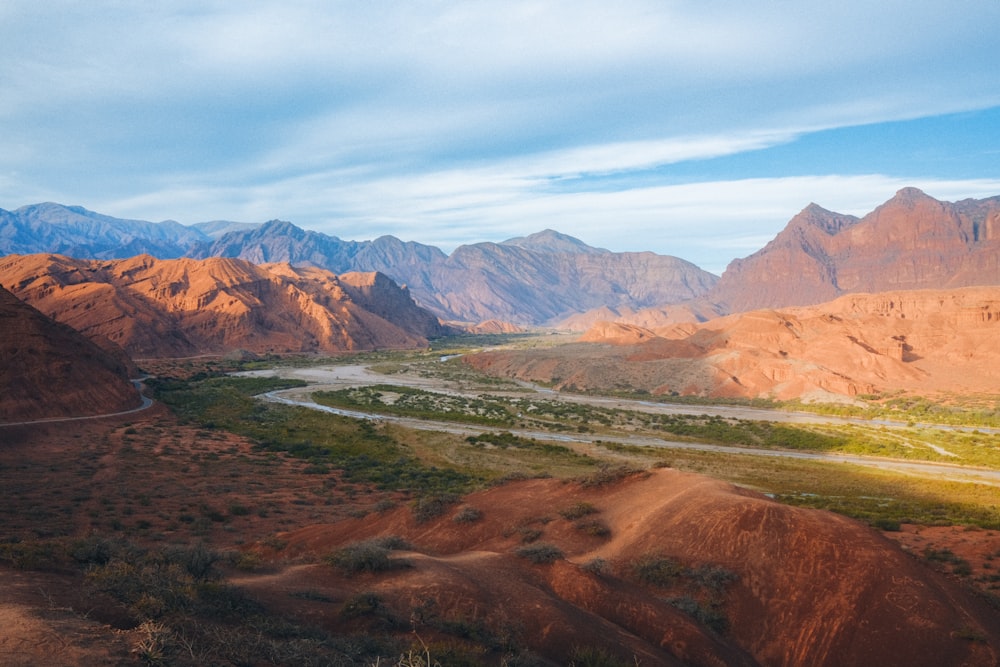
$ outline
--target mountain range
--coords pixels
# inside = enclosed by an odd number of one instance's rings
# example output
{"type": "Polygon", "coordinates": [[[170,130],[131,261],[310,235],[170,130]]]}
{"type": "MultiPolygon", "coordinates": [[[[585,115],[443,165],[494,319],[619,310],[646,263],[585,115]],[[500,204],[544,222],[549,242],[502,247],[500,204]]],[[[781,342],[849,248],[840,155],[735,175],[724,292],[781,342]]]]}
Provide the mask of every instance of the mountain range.
{"type": "Polygon", "coordinates": [[[0,253],[58,253],[84,259],[128,258],[144,252],[159,258],[237,258],[256,264],[281,262],[297,267],[316,267],[338,274],[349,272],[378,272],[405,286],[416,302],[444,321],[475,323],[492,320],[520,325],[556,325],[582,331],[597,321],[610,320],[644,326],[703,321],[729,313],[821,303],[849,293],[1000,284],[1000,197],[951,203],[939,201],[914,188],[906,188],[863,218],[831,212],[811,203],[760,251],[731,263],[719,278],[680,258],[646,252],[617,253],[591,246],[552,229],[498,243],[485,242],[461,246],[448,255],[436,247],[386,236],[366,241],[347,241],[277,220],[261,224],[215,221],[186,226],[170,221],[156,223],[112,218],[83,209],[48,203],[0,212],[0,253]]]}

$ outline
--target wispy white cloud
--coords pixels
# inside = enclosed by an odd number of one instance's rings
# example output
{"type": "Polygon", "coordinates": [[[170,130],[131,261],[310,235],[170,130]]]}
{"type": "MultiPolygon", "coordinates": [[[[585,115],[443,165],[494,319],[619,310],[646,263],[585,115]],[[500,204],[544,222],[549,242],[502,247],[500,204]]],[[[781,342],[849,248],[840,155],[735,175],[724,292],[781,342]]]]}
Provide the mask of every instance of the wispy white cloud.
{"type": "MultiPolygon", "coordinates": [[[[687,3],[639,0],[610,3],[593,0],[331,3],[321,0],[215,2],[180,0],[146,3],[5,0],[0,15],[0,206],[13,207],[43,198],[84,205],[117,215],[191,222],[214,218],[261,220],[278,217],[347,237],[368,238],[384,233],[446,246],[488,238],[496,240],[553,227],[611,249],[668,251],[717,271],[731,257],[748,252],[811,200],[842,212],[865,212],[906,184],[947,199],[996,193],[993,170],[976,182],[966,173],[914,171],[901,155],[897,168],[837,171],[820,155],[798,163],[794,149],[804,137],[823,130],[1000,106],[1000,79],[995,66],[1000,8],[996,0],[969,0],[963,4],[845,1],[687,3]],[[783,146],[782,162],[761,173],[741,167],[737,158],[783,146]]],[[[1000,142],[1000,129],[985,126],[984,144],[1000,142]]],[[[829,155],[857,147],[828,146],[829,155]]]]}

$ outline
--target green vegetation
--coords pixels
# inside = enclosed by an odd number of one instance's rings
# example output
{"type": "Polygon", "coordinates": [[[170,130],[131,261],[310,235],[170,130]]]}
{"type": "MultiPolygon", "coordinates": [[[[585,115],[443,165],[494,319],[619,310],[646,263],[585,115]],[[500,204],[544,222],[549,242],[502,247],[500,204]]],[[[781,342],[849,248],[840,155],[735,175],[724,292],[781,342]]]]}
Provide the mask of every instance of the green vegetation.
{"type": "Polygon", "coordinates": [[[738,574],[716,564],[704,564],[697,566],[686,566],[674,558],[660,554],[646,554],[631,564],[631,575],[639,582],[681,594],[667,599],[669,603],[717,633],[726,632],[729,623],[722,610],[727,588],[738,580],[738,574]]]}
{"type": "Polygon", "coordinates": [[[369,572],[375,573],[410,565],[404,560],[390,558],[390,551],[411,548],[406,542],[395,536],[389,536],[350,544],[337,550],[328,556],[325,561],[347,573],[369,572]]]}
{"type": "Polygon", "coordinates": [[[861,397],[867,405],[815,404],[792,401],[782,404],[783,408],[846,417],[850,417],[868,420],[890,420],[898,422],[933,425],[953,425],[958,426],[1000,428],[1000,397],[995,396],[973,399],[962,397],[944,397],[939,400],[916,396],[885,395],[861,397]]]}
{"type": "Polygon", "coordinates": [[[356,664],[399,654],[399,644],[385,639],[333,636],[323,630],[294,623],[272,613],[238,589],[220,582],[220,575],[214,566],[224,557],[200,545],[153,550],[141,548],[128,542],[89,537],[70,548],[75,562],[86,569],[86,586],[95,594],[108,595],[119,603],[139,630],[133,652],[143,664],[155,665],[252,664],[356,664]]]}
{"type": "MultiPolygon", "coordinates": [[[[307,459],[318,474],[340,469],[348,481],[371,482],[385,489],[403,489],[420,496],[458,494],[512,473],[555,471],[560,460],[574,467],[600,464],[591,451],[584,455],[581,448],[543,442],[507,431],[487,432],[465,439],[480,454],[464,453],[453,438],[377,427],[370,423],[284,406],[263,404],[250,398],[254,393],[299,384],[273,378],[204,378],[189,383],[165,381],[157,387],[159,396],[186,418],[209,427],[224,428],[258,439],[261,448],[307,459]]],[[[362,391],[332,392],[334,404],[379,412],[420,414],[421,418],[472,423],[491,422],[561,432],[578,430],[664,434],[674,439],[763,448],[787,448],[945,462],[1000,468],[1000,438],[999,434],[928,428],[890,428],[860,424],[824,425],[794,425],[697,415],[660,415],[539,399],[533,396],[481,394],[474,398],[383,385],[362,391]]],[[[891,531],[906,522],[1000,527],[1000,513],[990,487],[907,477],[893,473],[842,465],[834,476],[826,463],[641,447],[598,441],[603,448],[641,463],[615,468],[605,465],[587,477],[592,484],[609,483],[650,463],[698,471],[761,490],[786,503],[836,511],[891,531]]],[[[404,368],[445,367],[435,351],[413,365],[397,354],[394,362],[404,368]]]]}
{"type": "Polygon", "coordinates": [[[306,460],[311,464],[309,473],[321,473],[332,467],[341,470],[348,481],[371,483],[386,490],[404,490],[419,494],[466,492],[477,479],[458,471],[424,466],[397,441],[381,432],[370,422],[332,415],[298,407],[265,403],[255,399],[254,395],[279,388],[302,386],[301,382],[272,378],[219,377],[185,382],[172,380],[155,383],[156,397],[171,406],[181,418],[208,428],[219,428],[253,438],[261,450],[282,453],[306,460]]]}
{"type": "Polygon", "coordinates": [[[600,511],[590,503],[586,502],[579,502],[558,512],[564,518],[568,520],[573,520],[581,518],[588,515],[594,514],[600,511]]]}
{"type": "MultiPolygon", "coordinates": [[[[332,392],[316,392],[313,398],[324,405],[427,420],[466,423],[503,428],[530,428],[558,432],[645,432],[679,440],[744,447],[792,449],[954,463],[1000,468],[1000,434],[929,428],[889,428],[864,424],[797,425],[708,415],[669,415],[600,407],[534,397],[481,394],[475,397],[438,393],[386,384],[332,392]]],[[[509,433],[484,435],[469,441],[502,447],[525,446],[525,439],[509,433]]]]}
{"type": "Polygon", "coordinates": [[[861,466],[739,454],[629,446],[604,443],[603,446],[613,451],[646,457],[650,464],[705,474],[766,493],[777,500],[792,505],[833,511],[877,526],[898,527],[901,522],[927,525],[967,525],[1000,530],[1000,506],[994,486],[917,477],[861,466]]]}
{"type": "Polygon", "coordinates": [[[563,553],[557,546],[547,543],[534,543],[518,548],[515,552],[517,555],[526,559],[535,564],[549,564],[564,557],[563,553]]]}

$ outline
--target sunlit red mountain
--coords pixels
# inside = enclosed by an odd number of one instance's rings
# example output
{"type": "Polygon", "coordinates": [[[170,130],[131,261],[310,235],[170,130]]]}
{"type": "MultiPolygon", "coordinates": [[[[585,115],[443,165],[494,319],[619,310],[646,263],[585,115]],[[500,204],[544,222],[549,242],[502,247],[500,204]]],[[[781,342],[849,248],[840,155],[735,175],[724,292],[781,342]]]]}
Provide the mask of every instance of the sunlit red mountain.
{"type": "Polygon", "coordinates": [[[467,358],[467,362],[487,372],[582,389],[610,389],[628,387],[660,394],[672,393],[714,396],[826,399],[895,390],[926,394],[938,392],[996,393],[1000,387],[1000,348],[994,343],[1000,335],[1000,287],[972,287],[952,290],[919,290],[847,295],[817,306],[752,311],[700,322],[651,329],[627,323],[598,322],[577,343],[543,350],[511,350],[487,352],[467,358]]]}
{"type": "Polygon", "coordinates": [[[84,260],[55,255],[11,255],[0,260],[0,280],[20,298],[41,311],[91,337],[103,336],[122,346],[132,357],[179,357],[244,350],[255,353],[322,352],[408,348],[425,345],[428,337],[445,332],[434,316],[416,306],[406,292],[383,275],[351,273],[340,276],[319,269],[274,265],[257,266],[242,260],[225,258],[161,260],[145,255],[123,260],[84,260]]]}

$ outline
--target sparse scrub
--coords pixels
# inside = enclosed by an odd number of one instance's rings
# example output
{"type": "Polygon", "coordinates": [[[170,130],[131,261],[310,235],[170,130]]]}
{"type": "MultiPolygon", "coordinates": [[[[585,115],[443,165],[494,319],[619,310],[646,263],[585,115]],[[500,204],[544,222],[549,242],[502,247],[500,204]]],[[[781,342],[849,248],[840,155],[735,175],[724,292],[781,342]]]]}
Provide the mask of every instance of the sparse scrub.
{"type": "Polygon", "coordinates": [[[418,523],[423,523],[429,521],[442,515],[447,511],[448,507],[458,502],[459,498],[453,494],[437,494],[437,495],[421,497],[415,500],[412,507],[414,517],[418,523]]]}
{"type": "Polygon", "coordinates": [[[560,516],[568,520],[573,520],[581,518],[588,515],[594,514],[600,512],[597,508],[589,502],[581,501],[569,507],[559,511],[560,516]]]}
{"type": "Polygon", "coordinates": [[[563,558],[564,554],[557,546],[547,543],[536,543],[518,548],[515,553],[519,556],[526,559],[535,564],[548,564],[563,558]]]}
{"type": "Polygon", "coordinates": [[[632,566],[633,575],[641,582],[660,587],[669,587],[675,584],[685,569],[682,564],[675,559],[656,554],[648,554],[638,559],[632,566]]]}
{"type": "Polygon", "coordinates": [[[728,620],[715,604],[705,604],[690,596],[669,598],[668,602],[673,606],[717,633],[721,634],[726,632],[728,628],[728,620]]]}
{"type": "Polygon", "coordinates": [[[610,571],[610,564],[605,559],[597,557],[588,561],[581,566],[581,569],[596,576],[606,576],[610,571]]]}
{"type": "Polygon", "coordinates": [[[610,536],[612,530],[605,523],[599,520],[586,520],[577,522],[573,525],[576,529],[590,536],[604,538],[610,536]]]}
{"type": "Polygon", "coordinates": [[[392,550],[405,548],[409,546],[397,536],[384,537],[350,544],[335,551],[324,559],[327,563],[336,567],[347,573],[354,573],[367,572],[374,573],[387,571],[391,569],[409,566],[405,560],[389,558],[392,550]]]}
{"type": "Polygon", "coordinates": [[[641,469],[625,465],[613,465],[602,464],[597,471],[579,480],[580,484],[585,487],[600,487],[616,483],[636,474],[644,473],[648,475],[649,473],[641,469]]]}
{"type": "Polygon", "coordinates": [[[453,521],[457,523],[470,523],[478,521],[482,516],[482,511],[475,507],[467,505],[461,508],[453,517],[453,521]]]}
{"type": "Polygon", "coordinates": [[[574,648],[570,656],[569,665],[572,667],[635,667],[638,663],[637,659],[627,660],[621,659],[603,648],[588,646],[579,646],[574,648]]]}

